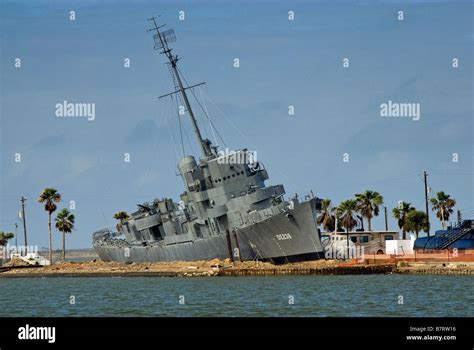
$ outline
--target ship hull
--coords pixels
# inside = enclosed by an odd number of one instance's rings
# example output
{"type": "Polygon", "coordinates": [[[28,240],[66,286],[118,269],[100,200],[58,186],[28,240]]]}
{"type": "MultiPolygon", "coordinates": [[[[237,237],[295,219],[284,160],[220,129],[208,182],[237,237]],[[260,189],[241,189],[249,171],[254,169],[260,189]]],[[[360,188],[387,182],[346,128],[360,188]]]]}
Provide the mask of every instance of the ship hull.
{"type": "Polygon", "coordinates": [[[287,214],[281,213],[266,220],[256,223],[251,226],[238,229],[237,234],[239,240],[247,243],[250,247],[258,259],[271,261],[275,263],[285,263],[306,260],[310,260],[320,258],[323,250],[317,228],[314,205],[314,201],[311,200],[300,204],[287,214]]]}
{"type": "Polygon", "coordinates": [[[101,259],[105,261],[138,262],[183,261],[207,260],[216,258],[221,260],[229,258],[233,261],[258,260],[280,263],[317,259],[323,257],[323,251],[315,222],[315,216],[314,201],[310,200],[297,205],[289,214],[281,213],[262,221],[230,232],[196,240],[167,245],[158,243],[144,246],[123,244],[119,246],[103,242],[94,242],[94,248],[101,259]]]}
{"type": "Polygon", "coordinates": [[[193,241],[170,245],[164,245],[158,244],[145,246],[131,245],[120,246],[106,245],[95,246],[95,249],[100,258],[105,261],[140,262],[180,261],[206,260],[215,258],[222,259],[230,258],[229,250],[227,246],[227,242],[224,235],[220,235],[214,237],[206,238],[193,241]]]}

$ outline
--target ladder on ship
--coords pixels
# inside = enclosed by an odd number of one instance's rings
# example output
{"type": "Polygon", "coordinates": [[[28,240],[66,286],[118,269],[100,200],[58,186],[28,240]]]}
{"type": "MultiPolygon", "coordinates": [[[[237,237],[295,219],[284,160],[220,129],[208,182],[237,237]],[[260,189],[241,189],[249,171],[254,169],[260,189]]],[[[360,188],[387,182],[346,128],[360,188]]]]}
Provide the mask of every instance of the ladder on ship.
{"type": "Polygon", "coordinates": [[[472,230],[474,229],[474,220],[465,220],[461,223],[442,234],[439,240],[433,249],[440,250],[445,249],[449,247],[449,246],[463,237],[472,230]]]}

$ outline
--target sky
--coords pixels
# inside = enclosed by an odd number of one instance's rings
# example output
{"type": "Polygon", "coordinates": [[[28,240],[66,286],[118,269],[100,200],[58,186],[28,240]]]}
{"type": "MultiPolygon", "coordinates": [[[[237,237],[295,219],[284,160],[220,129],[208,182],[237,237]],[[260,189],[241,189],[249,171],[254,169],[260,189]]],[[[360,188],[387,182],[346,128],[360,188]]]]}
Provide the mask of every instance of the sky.
{"type": "MultiPolygon", "coordinates": [[[[204,88],[194,90],[224,140],[221,148],[253,150],[271,175],[266,184],[284,184],[288,196],[313,192],[319,197],[332,198],[334,205],[370,188],[382,194],[389,212],[401,199],[424,211],[423,170],[427,170],[431,196],[442,190],[454,197],[461,212],[474,215],[473,84],[473,2],[448,1],[34,1],[4,1],[0,2],[1,49],[0,56],[0,151],[0,230],[13,232],[22,195],[27,198],[26,211],[29,244],[47,247],[47,215],[37,198],[45,187],[56,187],[63,197],[59,209],[75,202],[76,229],[67,238],[67,248],[91,248],[91,234],[98,229],[115,226],[113,214],[119,210],[134,211],[137,203],[165,197],[178,201],[184,186],[175,169],[181,150],[178,116],[171,100],[156,98],[174,90],[164,57],[154,50],[147,17],[160,14],[159,22],[175,30],[177,41],[170,45],[181,58],[180,68],[190,85],[206,81],[204,88]],[[380,116],[380,104],[389,102],[420,104],[420,120],[380,116]],[[56,104],[64,102],[95,104],[95,119],[56,116],[56,104]],[[343,58],[349,58],[349,67],[343,67],[343,58]],[[403,11],[404,21],[398,20],[398,11],[403,11]],[[130,154],[130,162],[124,162],[124,153],[130,154]],[[294,106],[295,113],[289,116],[289,105],[294,106]],[[180,11],[185,11],[185,20],[179,20],[180,11]],[[294,11],[294,20],[289,20],[288,11],[294,11]],[[124,59],[130,59],[130,67],[124,67],[124,59]],[[453,58],[458,58],[458,68],[453,67],[453,58]],[[234,59],[239,58],[240,67],[234,67],[234,59]],[[75,11],[75,20],[70,20],[70,11],[75,11]]],[[[198,147],[186,116],[182,117],[184,153],[198,155],[198,147]]],[[[208,122],[196,105],[203,134],[213,140],[208,122]]],[[[385,228],[382,215],[373,221],[373,229],[385,228]]],[[[53,247],[60,248],[60,234],[53,231],[53,247]]],[[[396,220],[389,216],[389,229],[396,229],[396,220]]],[[[433,230],[441,226],[431,212],[433,230]]]]}

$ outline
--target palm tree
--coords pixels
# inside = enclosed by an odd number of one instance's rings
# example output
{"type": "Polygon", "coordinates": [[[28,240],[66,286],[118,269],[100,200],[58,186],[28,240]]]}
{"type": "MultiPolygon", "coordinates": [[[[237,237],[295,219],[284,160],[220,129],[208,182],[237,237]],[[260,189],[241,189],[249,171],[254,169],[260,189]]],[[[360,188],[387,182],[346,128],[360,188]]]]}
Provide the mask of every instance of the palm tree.
{"type": "Polygon", "coordinates": [[[62,259],[64,262],[65,258],[65,233],[71,233],[74,227],[75,218],[76,217],[67,210],[69,209],[63,208],[58,213],[55,220],[55,226],[62,234],[62,259]]]}
{"type": "Polygon", "coordinates": [[[398,221],[398,226],[402,231],[402,238],[406,240],[406,217],[409,212],[412,211],[416,210],[415,208],[411,206],[411,203],[401,201],[403,202],[400,202],[398,207],[393,208],[392,211],[393,217],[397,219],[398,221]]]}
{"type": "Polygon", "coordinates": [[[374,191],[367,190],[363,193],[355,194],[358,210],[362,216],[367,218],[368,224],[368,230],[371,231],[371,221],[372,217],[379,215],[379,205],[383,204],[383,197],[378,192],[374,191]]]}
{"type": "MultiPolygon", "coordinates": [[[[12,233],[1,231],[0,232],[0,247],[2,247],[6,245],[8,240],[14,237],[14,234],[12,233]]],[[[0,259],[0,264],[3,264],[3,259],[0,259]]],[[[5,256],[4,257],[5,259],[5,256]]]]}
{"type": "Polygon", "coordinates": [[[422,229],[425,233],[429,231],[429,226],[428,217],[425,212],[416,210],[410,210],[406,216],[406,221],[405,225],[408,232],[415,232],[416,234],[417,239],[419,234],[419,233],[422,229]]]}
{"type": "Polygon", "coordinates": [[[0,246],[5,246],[8,240],[14,237],[14,234],[12,233],[1,231],[0,232],[0,246]]]}
{"type": "Polygon", "coordinates": [[[115,213],[113,217],[114,218],[118,220],[120,220],[119,221],[116,226],[117,230],[119,231],[121,226],[124,222],[130,218],[127,212],[125,211],[120,211],[116,213],[115,213]]]}
{"type": "Polygon", "coordinates": [[[51,225],[51,215],[57,208],[56,203],[61,202],[61,196],[56,189],[52,188],[45,188],[41,194],[38,200],[39,203],[44,203],[44,207],[48,214],[48,227],[49,249],[49,259],[52,265],[52,248],[51,225]]]}
{"type": "Polygon", "coordinates": [[[321,212],[319,216],[317,218],[317,224],[320,225],[322,224],[325,231],[328,232],[334,231],[335,227],[335,217],[334,213],[335,209],[331,205],[331,200],[329,199],[323,199],[321,202],[321,212]]]}
{"type": "Polygon", "coordinates": [[[451,198],[449,196],[442,191],[436,193],[436,198],[431,198],[430,200],[433,211],[436,211],[436,215],[439,220],[440,218],[442,229],[445,229],[445,222],[448,221],[450,216],[453,212],[453,208],[456,204],[456,200],[451,198]]]}
{"type": "Polygon", "coordinates": [[[340,203],[336,210],[338,217],[341,221],[341,225],[345,228],[347,233],[353,229],[357,224],[357,222],[355,218],[357,209],[357,204],[356,200],[349,199],[340,203]]]}
{"type": "Polygon", "coordinates": [[[338,219],[341,223],[342,226],[346,228],[347,258],[351,257],[350,256],[349,245],[349,233],[357,224],[357,220],[355,219],[357,208],[357,200],[350,199],[340,203],[336,210],[336,214],[338,219]]]}

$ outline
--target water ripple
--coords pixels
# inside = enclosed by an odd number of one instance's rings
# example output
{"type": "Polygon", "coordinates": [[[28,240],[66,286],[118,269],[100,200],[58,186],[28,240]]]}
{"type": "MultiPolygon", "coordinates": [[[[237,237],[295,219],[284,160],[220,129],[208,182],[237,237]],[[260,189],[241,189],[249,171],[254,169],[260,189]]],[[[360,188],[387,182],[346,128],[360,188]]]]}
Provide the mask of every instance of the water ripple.
{"type": "Polygon", "coordinates": [[[180,278],[126,277],[118,278],[34,278],[0,279],[0,316],[41,316],[45,317],[58,316],[225,316],[233,317],[270,316],[468,316],[474,315],[473,280],[471,276],[422,276],[373,275],[369,276],[304,276],[258,277],[180,278]]]}

